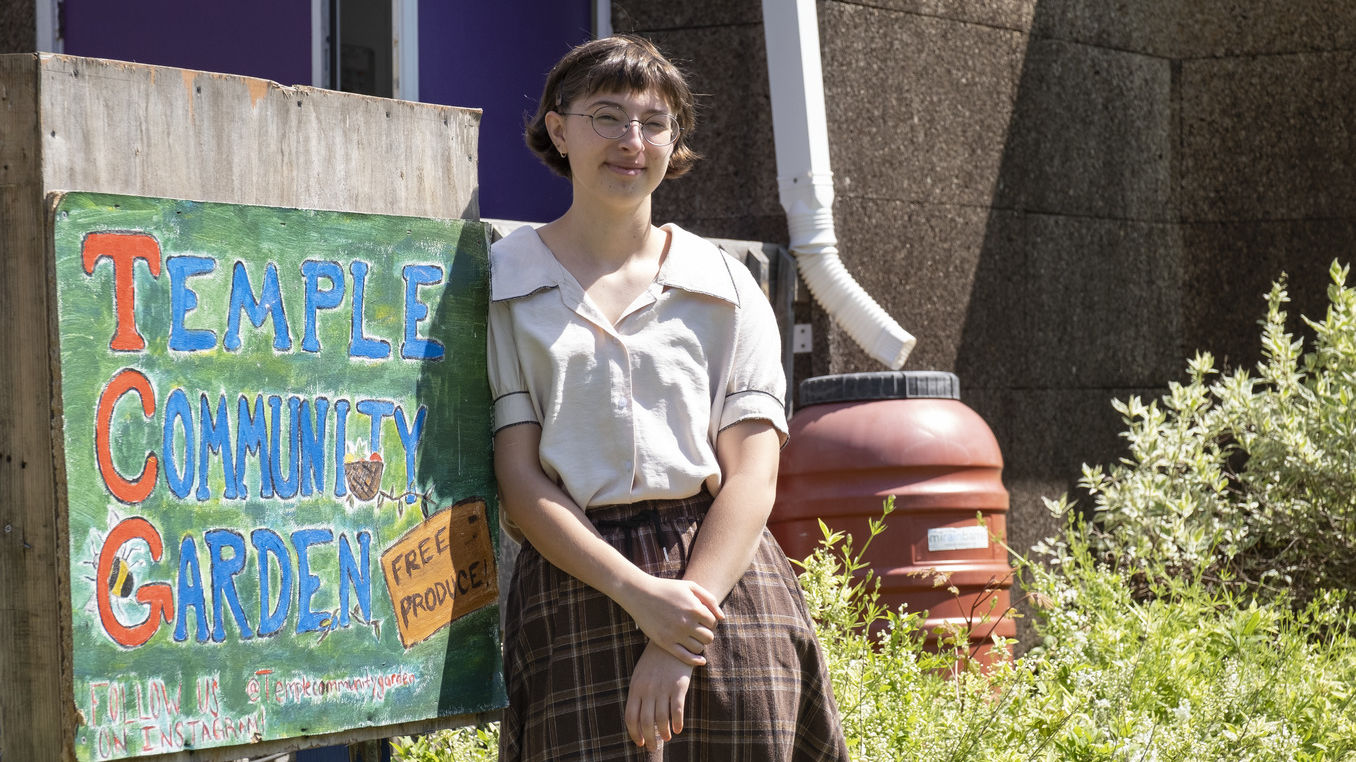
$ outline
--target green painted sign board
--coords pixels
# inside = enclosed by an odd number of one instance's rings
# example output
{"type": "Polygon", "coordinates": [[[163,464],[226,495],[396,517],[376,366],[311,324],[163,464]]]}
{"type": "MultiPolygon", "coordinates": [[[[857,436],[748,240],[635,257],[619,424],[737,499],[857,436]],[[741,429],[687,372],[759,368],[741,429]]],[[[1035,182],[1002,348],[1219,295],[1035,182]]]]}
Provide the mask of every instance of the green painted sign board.
{"type": "Polygon", "coordinates": [[[83,193],[55,194],[51,203],[69,575],[76,756],[82,760],[112,759],[324,734],[497,709],[505,704],[499,652],[496,558],[498,509],[491,459],[491,411],[484,352],[488,289],[488,229],[482,222],[354,214],[83,193]]]}

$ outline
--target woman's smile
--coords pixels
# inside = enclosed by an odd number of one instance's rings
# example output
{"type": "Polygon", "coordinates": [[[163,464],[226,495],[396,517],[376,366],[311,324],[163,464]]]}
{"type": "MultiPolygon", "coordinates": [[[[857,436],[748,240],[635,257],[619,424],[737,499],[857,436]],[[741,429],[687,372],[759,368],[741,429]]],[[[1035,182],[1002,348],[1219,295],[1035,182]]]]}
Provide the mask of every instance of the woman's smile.
{"type": "Polygon", "coordinates": [[[613,162],[609,162],[607,166],[614,171],[620,174],[628,176],[637,176],[644,171],[644,165],[624,164],[613,162]]]}

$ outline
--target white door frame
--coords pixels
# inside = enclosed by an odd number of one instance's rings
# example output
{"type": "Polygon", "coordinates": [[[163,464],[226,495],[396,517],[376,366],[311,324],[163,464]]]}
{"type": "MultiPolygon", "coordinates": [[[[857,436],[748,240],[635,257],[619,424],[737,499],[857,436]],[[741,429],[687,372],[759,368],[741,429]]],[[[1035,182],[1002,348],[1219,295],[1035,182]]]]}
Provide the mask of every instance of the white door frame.
{"type": "Polygon", "coordinates": [[[419,64],[418,0],[392,0],[392,28],[393,32],[392,49],[393,60],[392,65],[393,84],[392,91],[394,98],[412,101],[419,101],[419,64]]]}
{"type": "Polygon", "coordinates": [[[36,50],[40,52],[62,53],[64,49],[64,42],[60,36],[59,20],[60,8],[60,0],[35,0],[36,40],[36,50]]]}
{"type": "Polygon", "coordinates": [[[311,85],[320,89],[329,86],[330,81],[329,72],[331,56],[329,51],[330,13],[330,0],[311,0],[311,85]]]}
{"type": "Polygon", "coordinates": [[[611,36],[613,32],[611,20],[611,0],[594,0],[593,7],[594,37],[598,39],[611,36]]]}

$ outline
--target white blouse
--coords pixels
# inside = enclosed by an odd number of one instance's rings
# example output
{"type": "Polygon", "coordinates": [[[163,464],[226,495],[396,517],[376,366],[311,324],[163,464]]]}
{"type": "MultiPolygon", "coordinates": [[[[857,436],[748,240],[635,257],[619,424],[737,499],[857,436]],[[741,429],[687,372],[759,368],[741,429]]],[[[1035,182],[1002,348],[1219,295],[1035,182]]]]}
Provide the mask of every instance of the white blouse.
{"type": "Polygon", "coordinates": [[[488,344],[488,373],[495,406],[495,430],[528,422],[541,425],[540,463],[546,475],[560,485],[583,508],[647,500],[685,498],[697,493],[704,481],[714,493],[721,484],[714,443],[720,430],[747,419],[767,420],[785,441],[788,431],[783,407],[786,384],[781,362],[781,344],[771,305],[745,267],[709,242],[672,224],[663,227],[671,236],[668,252],[654,281],[613,326],[530,227],[521,227],[492,246],[488,344]]]}

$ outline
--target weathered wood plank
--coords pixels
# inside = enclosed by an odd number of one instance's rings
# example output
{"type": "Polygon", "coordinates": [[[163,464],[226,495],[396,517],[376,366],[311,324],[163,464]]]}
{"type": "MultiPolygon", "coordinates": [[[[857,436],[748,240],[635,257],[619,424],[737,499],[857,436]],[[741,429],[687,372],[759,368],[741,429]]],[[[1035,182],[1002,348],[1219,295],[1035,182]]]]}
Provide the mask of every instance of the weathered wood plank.
{"type": "Polygon", "coordinates": [[[58,543],[52,397],[52,352],[49,334],[50,292],[39,159],[36,56],[0,56],[0,215],[0,308],[6,316],[6,329],[0,332],[0,491],[0,644],[0,684],[7,686],[0,694],[0,760],[48,759],[72,751],[62,729],[69,698],[69,663],[63,668],[60,628],[62,562],[58,543]]]}
{"type": "Polygon", "coordinates": [[[260,79],[78,57],[43,55],[40,60],[42,165],[44,190],[81,190],[223,202],[445,218],[478,217],[475,149],[480,111],[363,96],[302,86],[288,87],[260,79]]]}
{"type": "MultiPolygon", "coordinates": [[[[311,748],[355,744],[374,738],[370,729],[357,729],[343,732],[299,738],[262,742],[247,746],[189,751],[137,758],[146,762],[236,762],[246,755],[251,759],[311,748]]],[[[413,722],[382,727],[381,737],[386,738],[400,736],[421,735],[452,727],[482,724],[499,720],[499,711],[480,714],[413,722]]]]}

